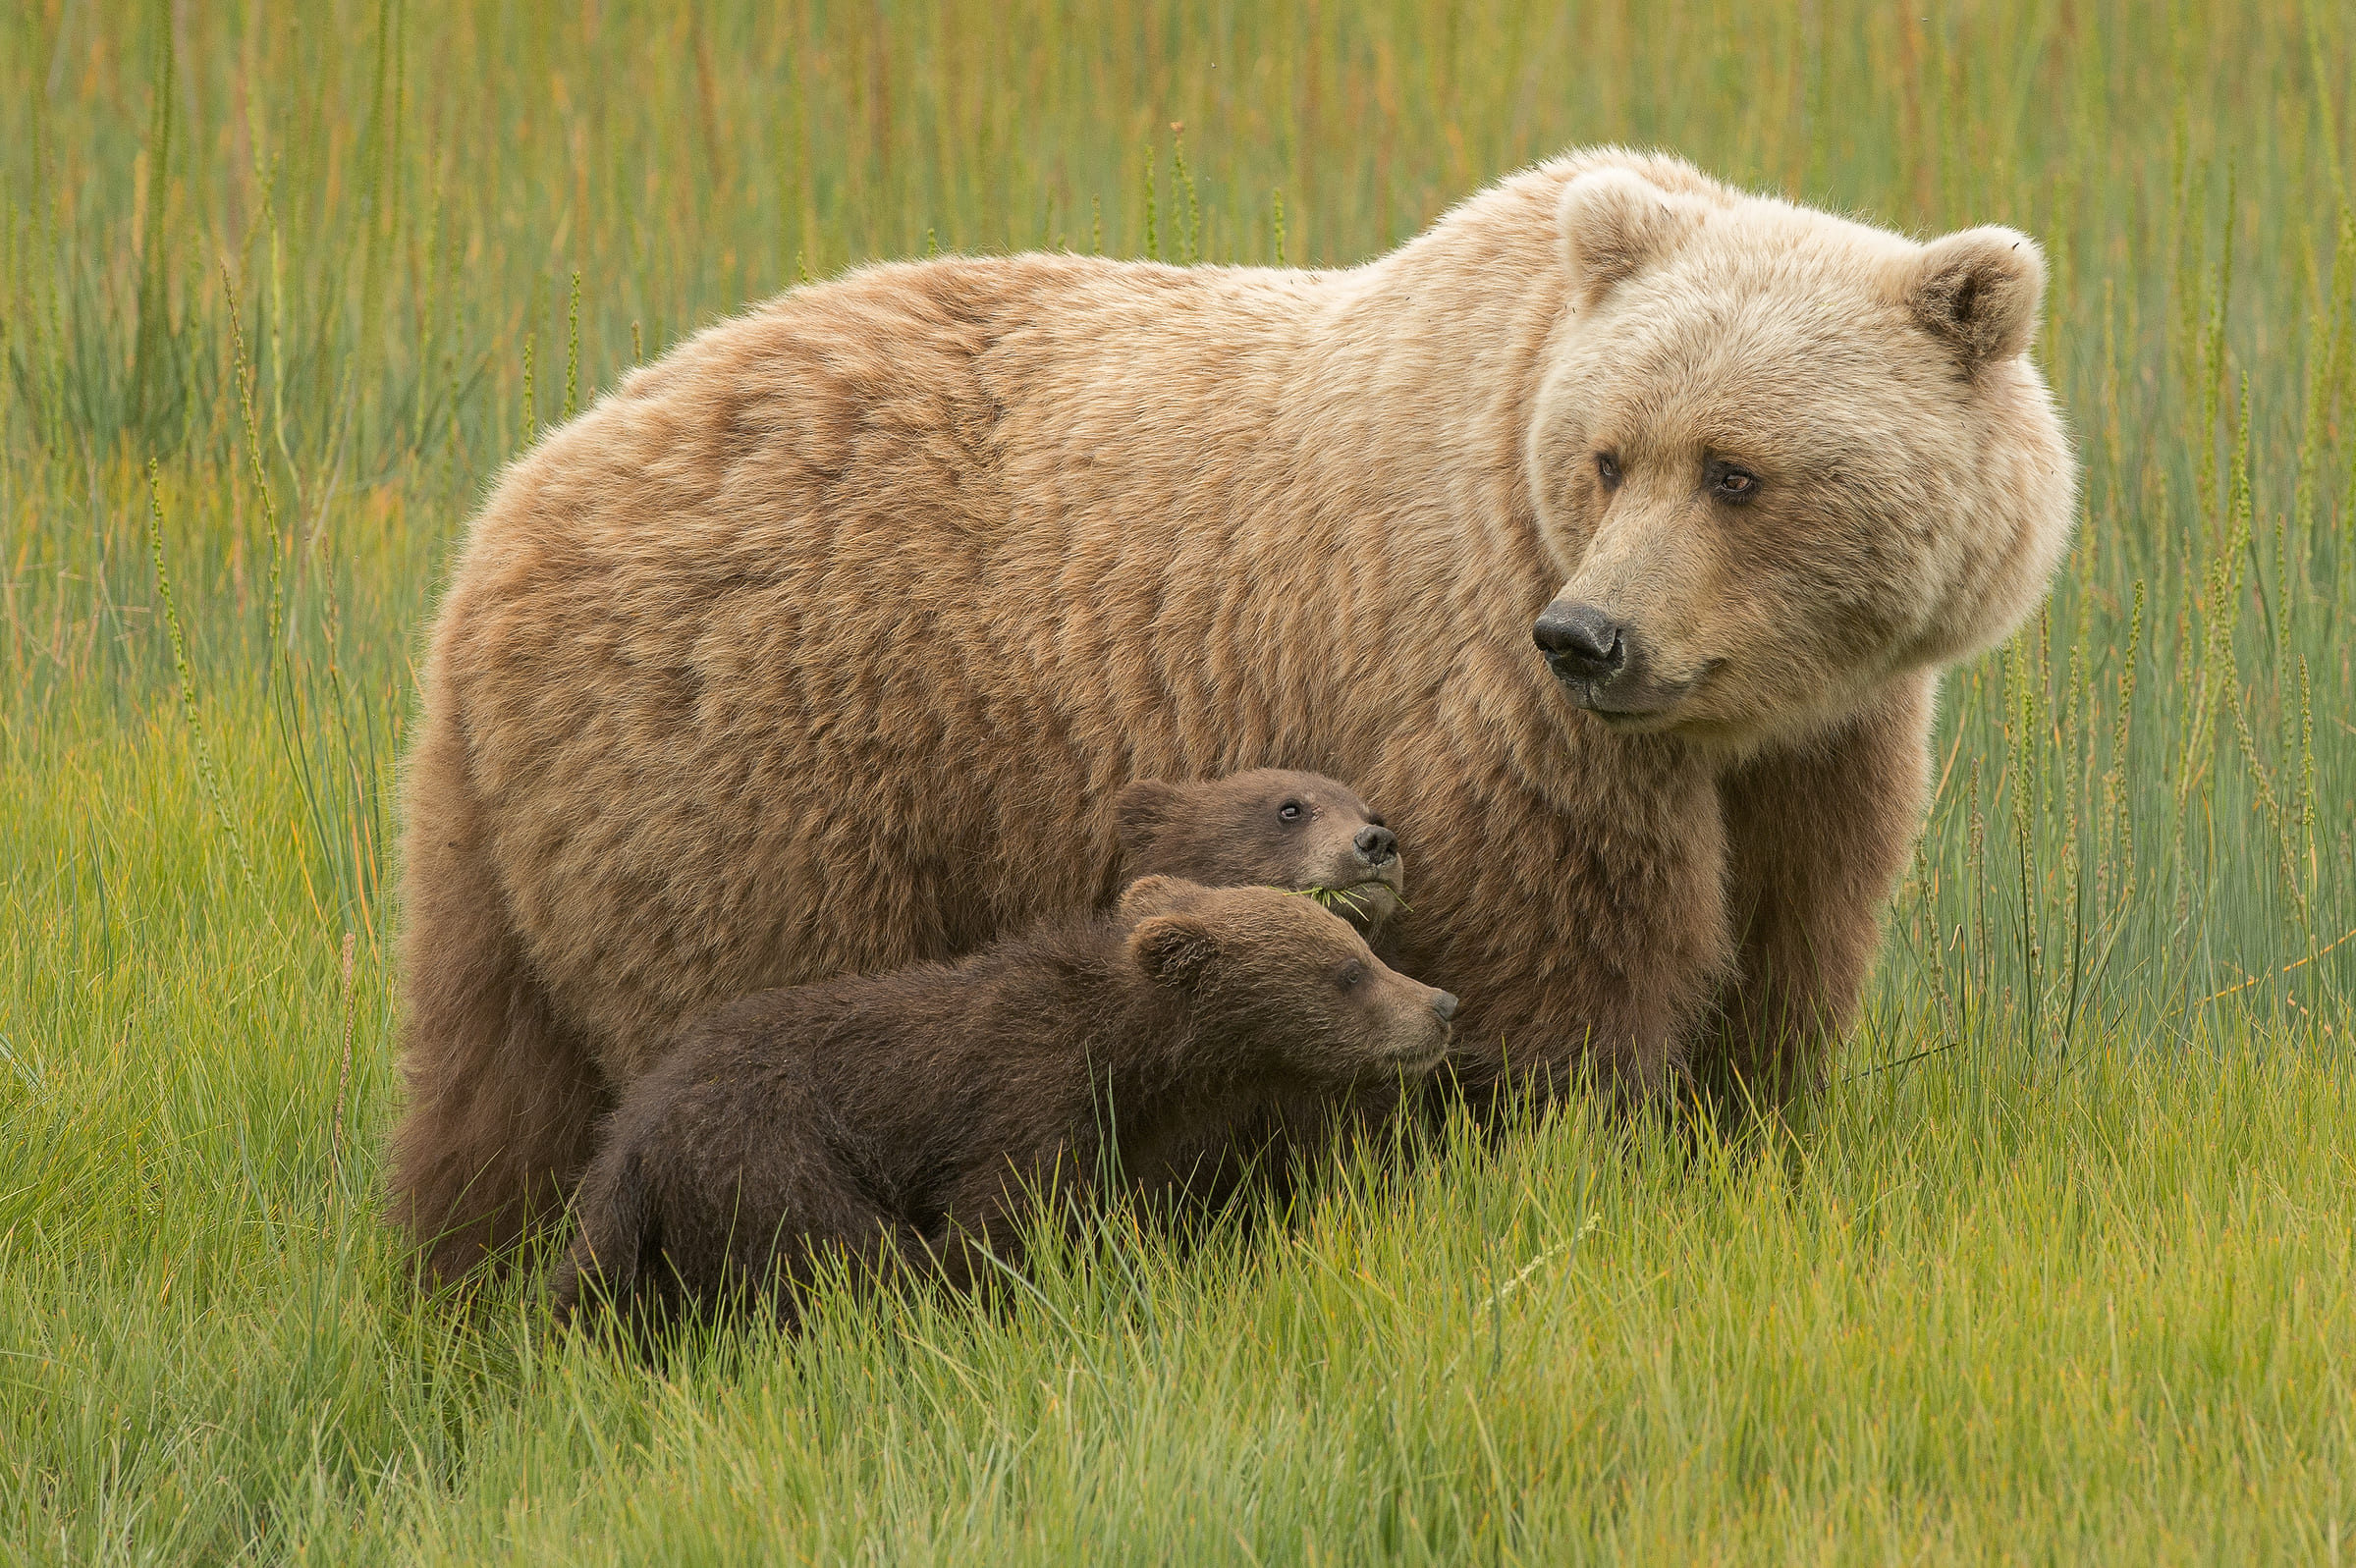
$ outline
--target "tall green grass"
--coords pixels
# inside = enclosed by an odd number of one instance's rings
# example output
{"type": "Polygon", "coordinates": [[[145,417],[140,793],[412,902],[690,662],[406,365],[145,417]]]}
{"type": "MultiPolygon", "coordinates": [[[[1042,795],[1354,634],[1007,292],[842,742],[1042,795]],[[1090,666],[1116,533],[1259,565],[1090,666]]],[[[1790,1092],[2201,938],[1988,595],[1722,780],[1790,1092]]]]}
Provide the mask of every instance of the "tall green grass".
{"type": "Polygon", "coordinates": [[[27,1560],[849,1558],[911,1560],[2337,1559],[2356,1531],[2351,1200],[2356,572],[2356,27],[2327,0],[1890,8],[993,4],[821,6],[92,5],[33,0],[0,19],[0,1544],[27,1560]],[[1941,786],[1868,1013],[1824,1103],[1776,1139],[1607,1128],[1576,1108],[1489,1150],[1466,1139],[1409,1177],[1357,1168],[1301,1213],[1178,1253],[1120,1215],[990,1320],[928,1304],[834,1303],[805,1343],[724,1340],[653,1373],[547,1336],[525,1290],[462,1319],[416,1297],[373,1213],[393,1089],[388,970],[390,794],[423,618],[456,532],[501,462],[637,360],[753,297],[882,255],[1051,245],[1195,260],[1344,264],[1387,248],[1491,177],[1573,142],[1662,143],[1731,179],[1920,232],[2002,220],[2038,233],[2054,264],[2045,358],[2085,462],[2081,531],[2046,617],[1950,681],[1934,762],[1941,786]]]}

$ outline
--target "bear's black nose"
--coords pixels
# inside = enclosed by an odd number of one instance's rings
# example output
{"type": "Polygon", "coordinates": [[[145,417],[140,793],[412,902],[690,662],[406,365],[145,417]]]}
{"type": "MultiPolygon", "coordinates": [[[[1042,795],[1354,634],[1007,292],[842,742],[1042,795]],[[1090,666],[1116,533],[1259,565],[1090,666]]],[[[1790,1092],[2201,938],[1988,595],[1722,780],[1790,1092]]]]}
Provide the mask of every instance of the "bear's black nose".
{"type": "Polygon", "coordinates": [[[1432,1009],[1443,1022],[1452,1021],[1458,1007],[1458,999],[1452,993],[1442,991],[1436,993],[1431,1002],[1432,1009]]]}
{"type": "Polygon", "coordinates": [[[1558,601],[1548,607],[1533,625],[1534,640],[1559,677],[1586,682],[1602,682],[1614,677],[1626,664],[1626,641],[1623,627],[1594,605],[1566,604],[1558,601]]]}
{"type": "Polygon", "coordinates": [[[1358,832],[1353,840],[1358,857],[1370,868],[1379,868],[1393,859],[1397,852],[1397,837],[1390,829],[1378,826],[1368,826],[1358,832]]]}

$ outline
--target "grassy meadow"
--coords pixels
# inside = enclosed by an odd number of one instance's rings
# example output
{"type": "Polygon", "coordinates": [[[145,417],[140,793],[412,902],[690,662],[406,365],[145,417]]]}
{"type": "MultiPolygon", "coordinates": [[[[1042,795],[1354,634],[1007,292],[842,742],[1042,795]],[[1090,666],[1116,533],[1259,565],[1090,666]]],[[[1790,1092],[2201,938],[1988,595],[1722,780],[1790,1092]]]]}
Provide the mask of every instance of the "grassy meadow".
{"type": "Polygon", "coordinates": [[[2356,20],[2334,0],[2003,0],[1932,7],[947,0],[936,6],[20,1],[0,31],[0,1561],[1675,1562],[2228,1561],[2356,1559],[2356,20]],[[2084,461],[2081,527],[2048,614],[2008,647],[1952,674],[1937,744],[1938,796],[1868,1009],[1825,1100],[1778,1133],[1605,1126],[1579,1108],[1397,1177],[1363,1161],[1298,1212],[1178,1251],[1119,1214],[993,1319],[927,1302],[831,1302],[805,1341],[723,1336],[650,1372],[591,1342],[551,1343],[536,1295],[514,1285],[463,1315],[418,1294],[375,1213],[395,1089],[389,975],[394,790],[424,622],[454,541],[500,464],[640,359],[747,301],[879,256],[1053,246],[1173,259],[1343,265],[1382,252],[1487,181],[1568,144],[1660,143],[1734,180],[1920,233],[2001,220],[2041,236],[2054,276],[2042,354],[2084,461]]]}

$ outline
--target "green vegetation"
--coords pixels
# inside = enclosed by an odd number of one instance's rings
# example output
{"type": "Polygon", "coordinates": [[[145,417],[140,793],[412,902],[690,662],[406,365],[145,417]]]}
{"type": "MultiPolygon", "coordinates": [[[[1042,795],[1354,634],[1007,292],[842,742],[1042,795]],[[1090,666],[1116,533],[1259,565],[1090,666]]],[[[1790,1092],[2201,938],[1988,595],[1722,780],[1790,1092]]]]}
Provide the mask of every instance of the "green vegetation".
{"type": "Polygon", "coordinates": [[[831,1561],[2336,1560],[2356,1536],[2351,1017],[2356,573],[2356,26],[2332,0],[1998,0],[1967,8],[1340,4],[947,3],[938,7],[375,4],[129,6],[27,0],[0,19],[0,1540],[9,1561],[827,1559],[831,1561]],[[1053,245],[1187,259],[1343,264],[1387,248],[1490,178],[1569,143],[1661,142],[1730,178],[1920,231],[2007,220],[2046,240],[2055,284],[2041,349],[2082,446],[2084,521],[2048,617],[1952,679],[1935,760],[1941,789],[1845,1077],[1788,1138],[1615,1134],[1578,1111],[1396,1180],[1358,1172],[1303,1212],[1178,1255],[1121,1216],[992,1321],[919,1304],[834,1303],[807,1341],[706,1344],[659,1375],[545,1335],[535,1299],[512,1288],[466,1320],[417,1298],[373,1212],[394,1089],[387,945],[391,785],[436,572],[497,464],[641,357],[746,300],[879,255],[1053,245]]]}

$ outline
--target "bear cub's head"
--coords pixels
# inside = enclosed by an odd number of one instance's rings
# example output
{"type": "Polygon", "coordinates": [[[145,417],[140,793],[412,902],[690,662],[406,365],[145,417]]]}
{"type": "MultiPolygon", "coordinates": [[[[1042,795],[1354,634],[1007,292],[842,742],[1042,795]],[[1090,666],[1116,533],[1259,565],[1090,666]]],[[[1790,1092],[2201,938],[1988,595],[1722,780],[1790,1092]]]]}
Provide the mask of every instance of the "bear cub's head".
{"type": "Polygon", "coordinates": [[[1148,981],[1185,994],[1198,1029],[1222,1038],[1231,1056],[1248,1057],[1278,1077],[1318,1086],[1434,1068],[1446,1056],[1458,999],[1385,966],[1351,925],[1304,895],[1262,886],[1212,888],[1161,875],[1131,883],[1120,902],[1120,918],[1130,925],[1126,950],[1148,981]]]}
{"type": "Polygon", "coordinates": [[[1128,785],[1118,798],[1117,813],[1123,879],[1162,875],[1221,888],[1253,885],[1300,891],[1318,890],[1321,901],[1372,938],[1401,906],[1404,871],[1397,837],[1357,794],[1330,777],[1306,772],[1262,768],[1197,784],[1141,781],[1128,785]]]}

